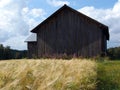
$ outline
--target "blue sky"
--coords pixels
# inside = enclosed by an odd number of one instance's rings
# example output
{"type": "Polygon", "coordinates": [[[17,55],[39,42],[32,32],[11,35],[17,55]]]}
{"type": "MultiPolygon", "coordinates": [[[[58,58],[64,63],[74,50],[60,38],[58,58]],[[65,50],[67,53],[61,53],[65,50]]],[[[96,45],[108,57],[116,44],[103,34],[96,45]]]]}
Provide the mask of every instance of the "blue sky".
{"type": "Polygon", "coordinates": [[[2,44],[5,46],[9,46],[13,49],[15,49],[22,50],[27,49],[27,44],[24,42],[26,38],[30,35],[31,35],[30,30],[31,30],[37,25],[44,20],[58,9],[65,4],[66,4],[75,9],[87,15],[108,26],[109,26],[110,34],[110,40],[108,43],[108,47],[113,47],[120,46],[120,39],[119,41],[120,35],[120,0],[103,0],[105,1],[99,0],[0,0],[0,44],[2,44]]]}
{"type": "MultiPolygon", "coordinates": [[[[70,2],[70,6],[71,6],[77,9],[77,8],[81,8],[85,6],[94,6],[96,8],[110,8],[118,1],[116,0],[103,0],[105,1],[97,0],[68,0],[66,1],[70,2]]],[[[40,8],[49,9],[50,8],[51,10],[52,6],[47,3],[47,0],[30,0],[29,5],[31,8],[40,8]]],[[[61,0],[64,1],[66,0],[61,0]]]]}
{"type": "MultiPolygon", "coordinates": [[[[97,0],[54,0],[57,1],[68,1],[69,2],[69,6],[70,6],[75,9],[79,9],[87,6],[93,6],[98,9],[103,9],[112,8],[117,1],[118,0],[103,0],[105,1],[97,0]]],[[[61,7],[61,5],[59,5],[56,7],[53,6],[48,3],[47,1],[53,1],[51,0],[30,0],[28,4],[30,8],[43,8],[47,13],[46,17],[50,15],[55,11],[61,7]]]]}

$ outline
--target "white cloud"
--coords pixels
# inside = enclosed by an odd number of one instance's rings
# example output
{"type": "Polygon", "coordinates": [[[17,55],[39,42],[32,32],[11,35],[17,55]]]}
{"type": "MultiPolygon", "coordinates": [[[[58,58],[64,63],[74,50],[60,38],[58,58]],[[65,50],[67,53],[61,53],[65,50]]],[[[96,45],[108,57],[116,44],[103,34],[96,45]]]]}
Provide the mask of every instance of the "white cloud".
{"type": "Polygon", "coordinates": [[[120,0],[118,0],[118,1],[113,8],[113,11],[116,12],[120,12],[120,0]]]}
{"type": "Polygon", "coordinates": [[[23,15],[27,15],[27,16],[31,17],[31,16],[35,18],[39,17],[44,18],[44,16],[46,13],[43,9],[39,8],[40,9],[36,8],[30,10],[28,9],[30,8],[26,7],[22,9],[22,13],[23,15]]]}
{"type": "Polygon", "coordinates": [[[42,22],[40,21],[45,19],[46,12],[42,9],[40,8],[35,8],[30,10],[28,7],[24,7],[22,10],[22,14],[25,21],[29,26],[29,28],[30,30],[39,23],[42,22]]]}
{"type": "Polygon", "coordinates": [[[27,48],[27,43],[24,42],[24,41],[26,38],[26,36],[19,36],[17,37],[11,37],[4,42],[3,41],[4,46],[9,46],[14,49],[17,49],[22,50],[27,48]]]}
{"type": "Polygon", "coordinates": [[[10,3],[11,0],[0,0],[0,8],[5,6],[9,3],[10,3]]]}
{"type": "Polygon", "coordinates": [[[30,13],[32,16],[37,17],[42,16],[42,18],[45,13],[43,9],[38,9],[34,8],[36,9],[32,9],[30,13]]]}
{"type": "Polygon", "coordinates": [[[61,6],[65,4],[69,5],[70,3],[70,2],[63,0],[47,0],[47,3],[51,5],[52,6],[56,7],[61,6]]]}
{"type": "Polygon", "coordinates": [[[27,0],[0,0],[0,45],[2,42],[2,44],[11,46],[11,48],[16,49],[26,49],[26,44],[24,43],[25,37],[26,37],[30,34],[30,30],[35,26],[42,20],[46,17],[43,16],[45,15],[45,11],[44,10],[40,8],[36,8],[30,9],[29,8],[27,5],[27,0]]]}
{"type": "Polygon", "coordinates": [[[110,36],[110,41],[108,43],[108,47],[111,47],[120,46],[120,39],[119,41],[120,35],[120,0],[117,1],[119,2],[115,3],[115,4],[112,8],[106,9],[97,9],[92,6],[87,6],[82,8],[77,11],[79,11],[97,20],[103,23],[108,26],[109,26],[110,36]]]}

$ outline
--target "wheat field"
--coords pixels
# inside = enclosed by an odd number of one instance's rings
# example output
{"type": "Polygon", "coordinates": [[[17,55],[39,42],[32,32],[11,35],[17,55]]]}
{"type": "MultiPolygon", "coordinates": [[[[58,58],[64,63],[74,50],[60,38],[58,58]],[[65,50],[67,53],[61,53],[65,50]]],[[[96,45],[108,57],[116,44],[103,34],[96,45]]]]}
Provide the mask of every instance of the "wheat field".
{"type": "Polygon", "coordinates": [[[66,60],[58,59],[60,60],[54,59],[30,59],[23,59],[21,60],[16,60],[0,61],[0,90],[95,90],[96,88],[96,81],[97,75],[96,70],[97,68],[96,63],[95,61],[87,60],[83,59],[85,60],[76,59],[66,60]]]}

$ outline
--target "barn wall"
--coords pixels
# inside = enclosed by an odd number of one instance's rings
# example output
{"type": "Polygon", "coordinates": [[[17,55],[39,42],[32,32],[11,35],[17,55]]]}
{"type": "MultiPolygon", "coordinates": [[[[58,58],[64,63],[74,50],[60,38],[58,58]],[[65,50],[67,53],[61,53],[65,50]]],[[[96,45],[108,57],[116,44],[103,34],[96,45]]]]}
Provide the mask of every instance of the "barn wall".
{"type": "MultiPolygon", "coordinates": [[[[37,34],[38,48],[38,57],[43,57],[41,56],[48,55],[63,54],[65,53],[69,55],[73,55],[74,54],[85,57],[91,57],[96,56],[102,53],[102,49],[103,51],[105,46],[104,46],[102,37],[104,36],[101,29],[96,25],[92,23],[92,22],[85,18],[74,12],[68,11],[70,10],[65,9],[53,17],[54,18],[49,19],[49,21],[40,27],[37,34]]],[[[104,39],[104,43],[106,43],[106,39],[104,39]]]]}
{"type": "Polygon", "coordinates": [[[102,54],[105,55],[106,55],[107,48],[107,44],[106,37],[103,33],[102,36],[102,44],[101,42],[102,46],[101,44],[102,48],[102,54]]]}
{"type": "Polygon", "coordinates": [[[37,43],[35,42],[28,42],[28,58],[36,58],[37,56],[37,43]]]}

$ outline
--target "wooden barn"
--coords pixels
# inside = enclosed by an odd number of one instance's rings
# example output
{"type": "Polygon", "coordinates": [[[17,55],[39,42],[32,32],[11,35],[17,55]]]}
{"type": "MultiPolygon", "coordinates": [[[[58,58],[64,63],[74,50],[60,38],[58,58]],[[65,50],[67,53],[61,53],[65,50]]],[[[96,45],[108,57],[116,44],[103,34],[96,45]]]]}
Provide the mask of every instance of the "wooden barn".
{"type": "Polygon", "coordinates": [[[109,31],[107,26],[85,15],[77,11],[66,5],[65,5],[62,7],[50,16],[36,27],[30,32],[37,34],[36,35],[36,40],[32,41],[27,41],[28,43],[28,53],[29,58],[37,57],[39,58],[47,56],[57,56],[67,54],[65,55],[71,56],[75,55],[83,57],[93,57],[99,55],[105,54],[106,53],[107,45],[107,40],[109,40],[109,31]]]}

